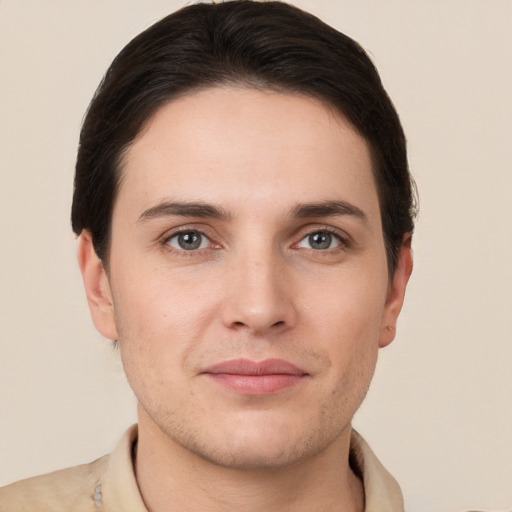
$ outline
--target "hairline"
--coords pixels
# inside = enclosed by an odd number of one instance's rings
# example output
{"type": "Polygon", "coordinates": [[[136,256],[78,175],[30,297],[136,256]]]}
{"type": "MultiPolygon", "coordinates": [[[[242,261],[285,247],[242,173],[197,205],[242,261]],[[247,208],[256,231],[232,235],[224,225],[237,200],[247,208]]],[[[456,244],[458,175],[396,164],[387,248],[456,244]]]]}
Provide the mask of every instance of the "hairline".
{"type": "Polygon", "coordinates": [[[379,164],[375,146],[361,131],[338,106],[321,95],[310,91],[306,91],[262,80],[257,77],[227,77],[223,80],[218,80],[186,87],[155,104],[151,112],[141,124],[139,129],[133,138],[125,144],[119,152],[117,160],[114,164],[113,172],[115,179],[114,193],[112,198],[110,215],[104,248],[104,254],[101,260],[105,269],[109,269],[109,259],[112,240],[113,214],[117,199],[123,185],[127,155],[131,147],[146,133],[155,117],[165,106],[181,98],[193,96],[200,93],[217,89],[248,90],[306,98],[315,100],[325,107],[334,120],[347,122],[354,131],[366,144],[370,157],[372,178],[376,190],[379,208],[380,223],[384,244],[389,276],[393,275],[396,269],[396,265],[392,269],[387,248],[387,238],[384,228],[382,212],[382,201],[378,179],[378,170],[379,164]]]}

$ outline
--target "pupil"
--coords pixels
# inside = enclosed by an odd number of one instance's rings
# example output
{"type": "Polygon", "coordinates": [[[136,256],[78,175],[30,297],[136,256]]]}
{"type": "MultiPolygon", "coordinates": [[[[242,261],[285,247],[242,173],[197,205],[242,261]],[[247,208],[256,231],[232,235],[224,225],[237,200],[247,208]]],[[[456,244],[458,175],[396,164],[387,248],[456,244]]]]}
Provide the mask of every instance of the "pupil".
{"type": "Polygon", "coordinates": [[[187,233],[180,234],[178,238],[178,242],[181,248],[187,250],[191,250],[196,249],[200,246],[201,242],[201,238],[199,234],[195,232],[189,232],[187,233]]]}
{"type": "Polygon", "coordinates": [[[311,235],[310,235],[309,239],[311,247],[318,249],[327,249],[331,245],[332,237],[329,233],[316,233],[311,235]]]}

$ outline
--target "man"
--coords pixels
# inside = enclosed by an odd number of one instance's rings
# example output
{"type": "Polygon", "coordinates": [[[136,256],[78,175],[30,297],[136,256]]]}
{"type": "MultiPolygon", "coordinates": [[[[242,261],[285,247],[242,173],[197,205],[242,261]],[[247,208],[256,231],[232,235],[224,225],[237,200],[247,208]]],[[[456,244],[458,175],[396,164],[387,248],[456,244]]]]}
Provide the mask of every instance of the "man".
{"type": "Polygon", "coordinates": [[[162,20],[135,38],[115,59],[93,99],[83,125],[77,161],[72,216],[73,229],[78,236],[78,259],[94,324],[106,338],[117,341],[128,379],[138,401],[138,427],[131,427],[112,454],[89,464],[16,483],[0,491],[0,510],[43,510],[164,512],[172,510],[323,511],[403,511],[401,491],[361,437],[351,430],[351,419],[364,398],[375,367],[378,349],[392,342],[412,264],[413,199],[403,132],[397,115],[371,62],[357,43],[300,10],[280,2],[233,1],[214,5],[191,5],[162,20]]]}

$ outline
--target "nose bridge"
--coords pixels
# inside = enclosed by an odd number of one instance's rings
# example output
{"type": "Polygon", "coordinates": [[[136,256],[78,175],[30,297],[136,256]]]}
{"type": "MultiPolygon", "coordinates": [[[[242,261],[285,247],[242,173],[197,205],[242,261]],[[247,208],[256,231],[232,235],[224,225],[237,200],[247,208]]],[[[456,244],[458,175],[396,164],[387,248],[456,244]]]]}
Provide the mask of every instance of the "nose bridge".
{"type": "Polygon", "coordinates": [[[254,238],[238,250],[236,255],[233,259],[225,301],[224,319],[226,324],[231,327],[244,327],[255,333],[262,333],[271,328],[290,326],[295,320],[295,311],[292,296],[291,284],[287,277],[286,265],[283,255],[273,246],[272,242],[264,237],[254,238]]]}

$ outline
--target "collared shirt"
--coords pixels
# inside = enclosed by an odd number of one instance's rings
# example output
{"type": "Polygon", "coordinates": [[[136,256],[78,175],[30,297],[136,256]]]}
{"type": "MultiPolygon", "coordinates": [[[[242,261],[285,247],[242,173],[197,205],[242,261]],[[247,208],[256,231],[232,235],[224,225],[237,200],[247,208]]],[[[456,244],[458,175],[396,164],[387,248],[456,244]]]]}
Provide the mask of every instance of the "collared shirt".
{"type": "MultiPolygon", "coordinates": [[[[136,481],[133,466],[133,448],[137,439],[137,427],[135,424],[125,433],[112,453],[93,462],[21,481],[0,489],[0,512],[147,512],[136,481]]],[[[382,465],[362,437],[353,430],[351,439],[350,454],[350,462],[355,472],[362,478],[365,492],[365,512],[404,512],[402,494],[397,483],[382,465]]]]}

